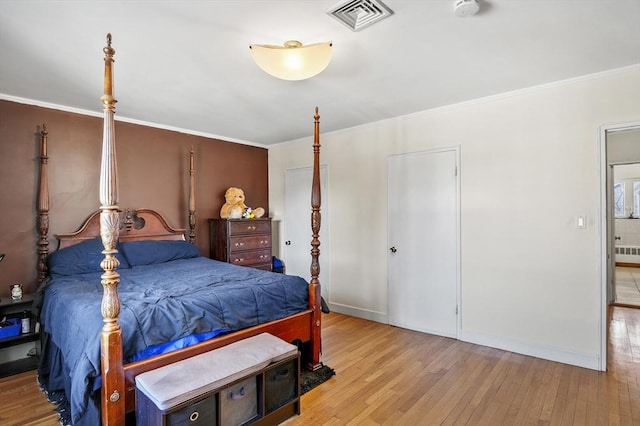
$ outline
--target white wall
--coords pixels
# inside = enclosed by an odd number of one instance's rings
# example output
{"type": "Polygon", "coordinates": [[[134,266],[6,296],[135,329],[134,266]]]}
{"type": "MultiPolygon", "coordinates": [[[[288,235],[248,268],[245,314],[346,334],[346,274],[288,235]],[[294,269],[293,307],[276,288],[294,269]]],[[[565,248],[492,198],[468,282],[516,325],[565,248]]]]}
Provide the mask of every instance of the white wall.
{"type": "MultiPolygon", "coordinates": [[[[331,200],[331,284],[329,300],[334,310],[385,322],[387,311],[387,189],[386,162],[388,155],[459,145],[461,150],[461,269],[462,295],[460,339],[596,369],[600,353],[600,315],[599,150],[599,125],[640,119],[640,66],[636,66],[433,110],[321,135],[321,162],[328,167],[329,191],[322,196],[331,200]],[[576,229],[576,217],[587,216],[587,230],[576,229]]],[[[284,169],[312,165],[311,138],[277,145],[269,149],[270,213],[276,219],[284,218],[284,169]]]]}

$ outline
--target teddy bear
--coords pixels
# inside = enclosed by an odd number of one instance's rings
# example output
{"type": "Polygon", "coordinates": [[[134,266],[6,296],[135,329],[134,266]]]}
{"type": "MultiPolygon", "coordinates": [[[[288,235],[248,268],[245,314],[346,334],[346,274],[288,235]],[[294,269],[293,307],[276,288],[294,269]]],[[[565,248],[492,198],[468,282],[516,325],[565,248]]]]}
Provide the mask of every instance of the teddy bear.
{"type": "Polygon", "coordinates": [[[245,197],[244,192],[241,188],[231,187],[225,191],[225,202],[220,211],[220,217],[224,219],[234,219],[245,218],[249,219],[256,218],[260,218],[264,215],[265,211],[261,206],[253,209],[244,205],[245,197]]]}

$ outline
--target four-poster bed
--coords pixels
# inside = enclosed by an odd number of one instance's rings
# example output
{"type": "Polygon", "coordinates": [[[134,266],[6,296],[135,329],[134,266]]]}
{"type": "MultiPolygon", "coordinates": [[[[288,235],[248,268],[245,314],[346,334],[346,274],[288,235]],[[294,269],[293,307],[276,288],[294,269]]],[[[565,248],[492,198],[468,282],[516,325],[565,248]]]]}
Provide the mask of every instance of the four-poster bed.
{"type": "MultiPolygon", "coordinates": [[[[87,406],[95,406],[103,425],[124,425],[125,414],[135,410],[135,375],[265,332],[301,346],[305,367],[312,369],[320,368],[321,326],[321,304],[319,274],[320,187],[319,182],[319,117],[317,107],[314,115],[313,178],[311,197],[311,279],[308,284],[300,278],[221,263],[201,257],[194,245],[185,242],[185,230],[172,228],[160,213],[148,209],[126,210],[123,214],[118,204],[118,182],[114,130],[115,104],[112,67],[114,54],[109,33],[104,51],[105,62],[103,106],[104,116],[101,173],[99,194],[101,205],[76,232],[58,235],[59,249],[50,255],[48,245],[49,196],[47,173],[47,130],[43,127],[41,134],[41,155],[37,210],[38,232],[38,278],[44,289],[41,317],[43,332],[43,359],[38,370],[44,389],[64,390],[71,401],[72,419],[80,424],[91,424],[87,406]],[[229,280],[252,293],[246,300],[235,287],[227,306],[218,288],[223,280],[225,290],[229,280]],[[177,349],[151,356],[140,348],[154,349],[162,338],[178,342],[177,349]],[[282,287],[284,296],[274,296],[278,303],[268,298],[276,292],[265,286],[282,287]],[[70,341],[86,339],[87,350],[73,346],[70,341]],[[244,307],[248,299],[263,300],[258,306],[244,307]],[[156,279],[173,275],[175,281],[165,284],[156,279]],[[215,301],[209,301],[209,287],[216,287],[215,301]],[[196,344],[184,343],[193,334],[197,335],[196,344]],[[222,277],[213,278],[211,269],[221,270],[222,277]],[[212,314],[203,305],[216,306],[212,314]],[[179,321],[182,328],[173,330],[179,321]],[[102,317],[96,312],[99,305],[102,317]]],[[[190,150],[189,241],[193,243],[195,236],[194,152],[190,150]]]]}

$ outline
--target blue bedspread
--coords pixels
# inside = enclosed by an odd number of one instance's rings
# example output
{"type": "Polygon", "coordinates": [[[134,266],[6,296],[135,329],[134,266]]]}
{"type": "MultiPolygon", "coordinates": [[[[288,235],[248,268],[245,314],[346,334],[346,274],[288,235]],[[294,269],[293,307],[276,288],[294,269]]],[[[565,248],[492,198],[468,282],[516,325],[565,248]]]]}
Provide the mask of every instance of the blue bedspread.
{"type": "MultiPolygon", "coordinates": [[[[307,283],[302,278],[237,266],[201,257],[121,269],[118,289],[121,305],[119,321],[123,331],[123,358],[128,361],[147,348],[198,333],[234,331],[294,314],[307,308],[307,283]]],[[[65,390],[70,404],[72,422],[76,425],[99,425],[99,399],[93,389],[100,374],[100,333],[103,323],[100,308],[103,290],[100,281],[100,273],[93,272],[69,276],[53,276],[44,293],[41,318],[44,345],[39,370],[41,381],[46,391],[65,390]]]]}

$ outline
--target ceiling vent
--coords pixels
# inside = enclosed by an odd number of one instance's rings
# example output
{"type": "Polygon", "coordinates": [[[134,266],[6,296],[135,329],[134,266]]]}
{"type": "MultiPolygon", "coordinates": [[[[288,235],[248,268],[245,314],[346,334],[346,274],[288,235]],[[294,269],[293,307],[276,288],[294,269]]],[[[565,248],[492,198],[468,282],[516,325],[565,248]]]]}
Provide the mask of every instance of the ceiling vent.
{"type": "Polygon", "coordinates": [[[358,31],[393,14],[392,10],[379,0],[347,0],[346,2],[342,2],[331,9],[327,13],[354,31],[358,31]]]}

